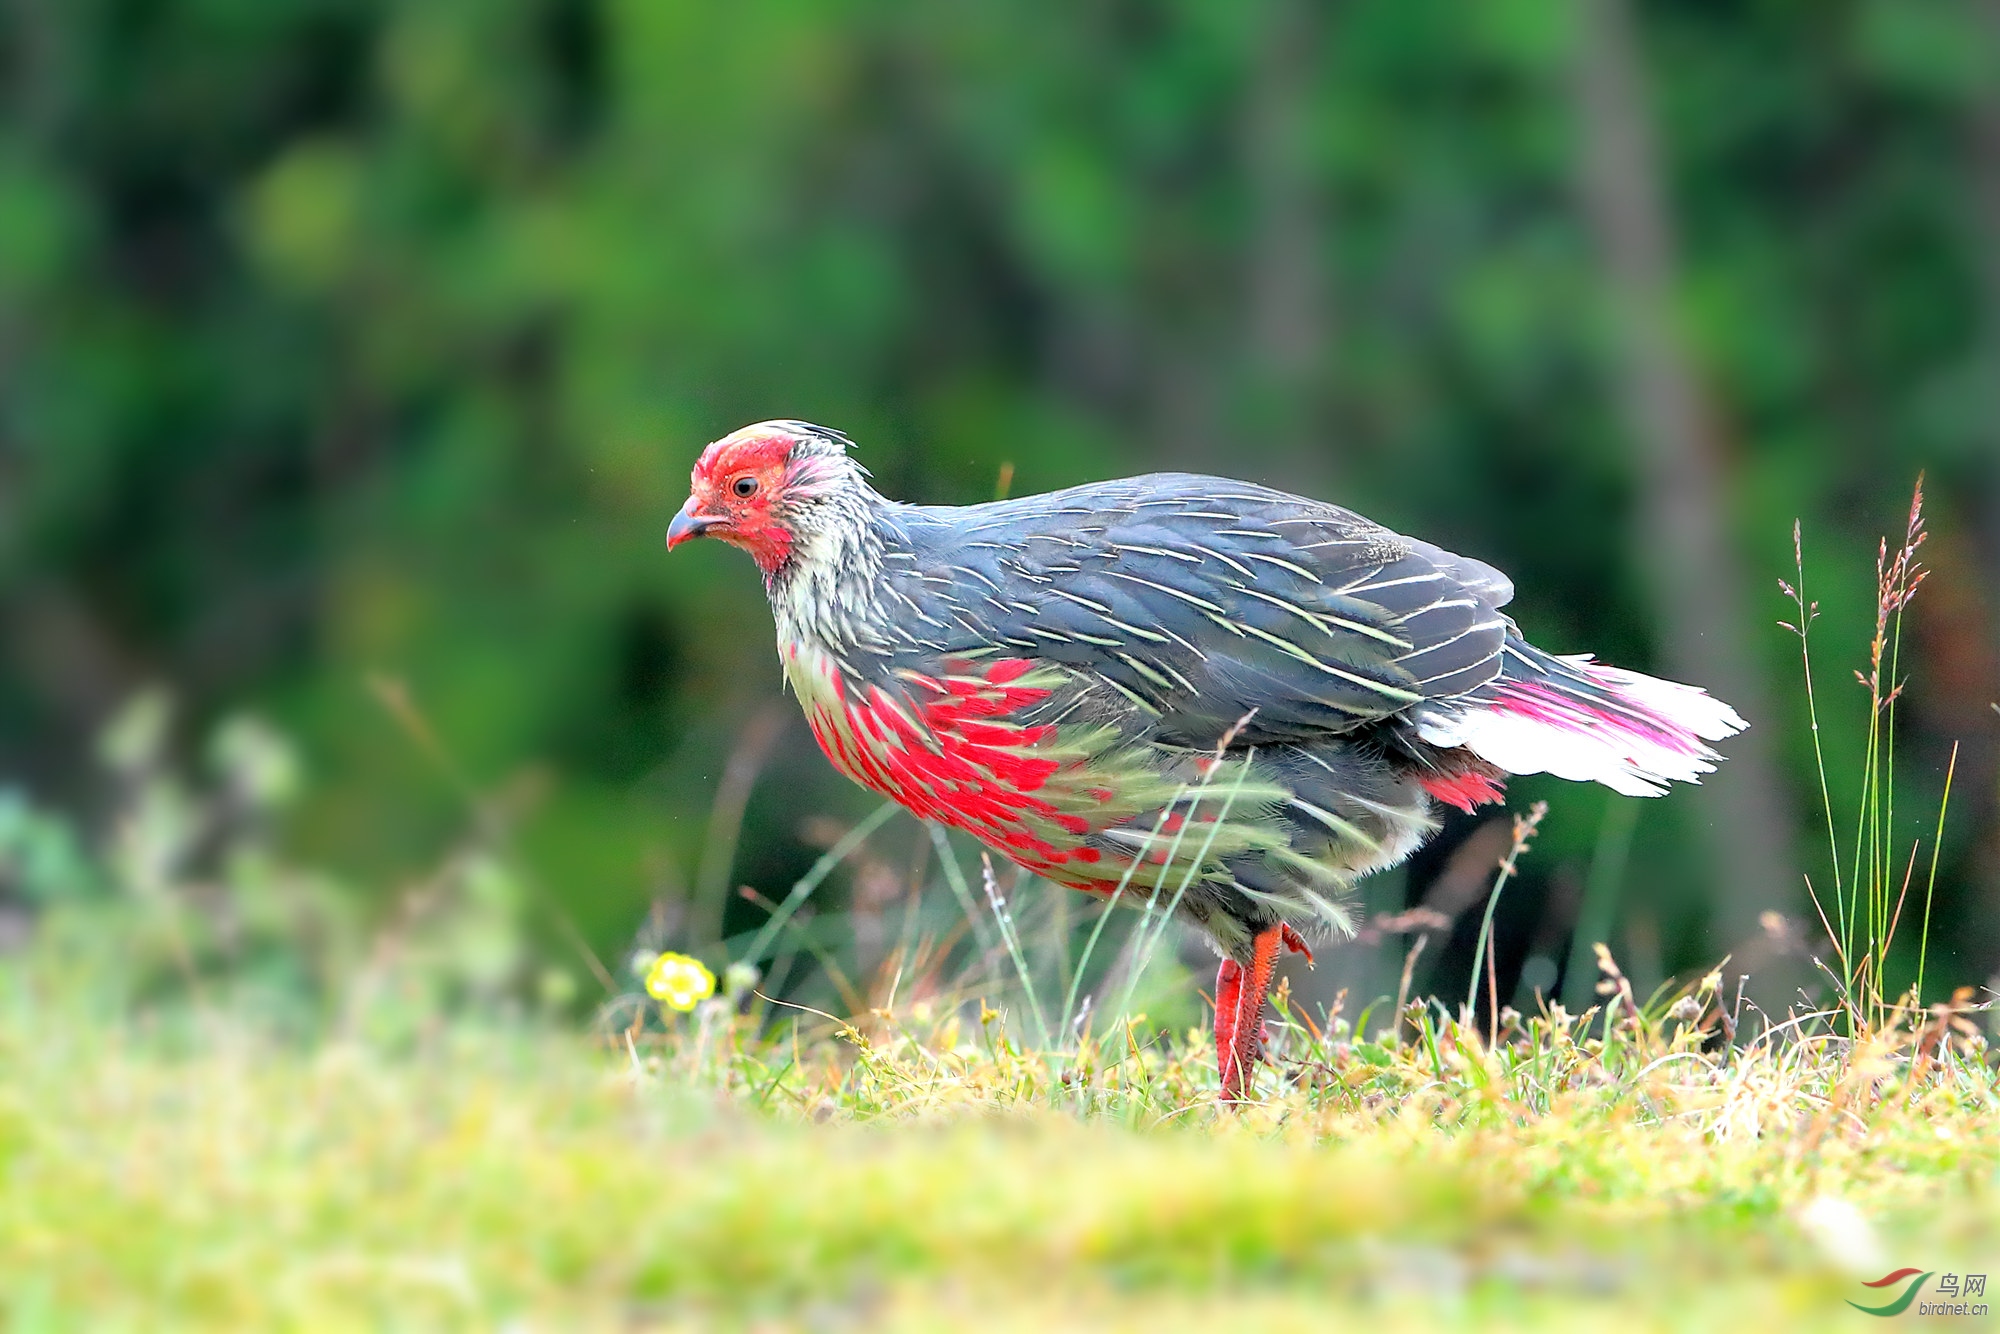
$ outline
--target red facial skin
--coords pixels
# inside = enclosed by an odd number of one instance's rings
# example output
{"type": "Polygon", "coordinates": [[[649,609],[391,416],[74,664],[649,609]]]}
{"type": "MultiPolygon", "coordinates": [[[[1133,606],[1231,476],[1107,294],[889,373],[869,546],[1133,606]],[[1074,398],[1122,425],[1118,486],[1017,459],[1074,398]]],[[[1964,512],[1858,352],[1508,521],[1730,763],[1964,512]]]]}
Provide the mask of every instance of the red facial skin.
{"type": "Polygon", "coordinates": [[[667,545],[670,550],[697,536],[715,536],[748,552],[768,579],[783,565],[791,550],[792,534],[779,516],[789,479],[791,439],[777,432],[747,428],[715,442],[706,449],[691,472],[691,494],[669,531],[667,545]],[[744,486],[752,487],[750,495],[739,494],[744,486]]]}

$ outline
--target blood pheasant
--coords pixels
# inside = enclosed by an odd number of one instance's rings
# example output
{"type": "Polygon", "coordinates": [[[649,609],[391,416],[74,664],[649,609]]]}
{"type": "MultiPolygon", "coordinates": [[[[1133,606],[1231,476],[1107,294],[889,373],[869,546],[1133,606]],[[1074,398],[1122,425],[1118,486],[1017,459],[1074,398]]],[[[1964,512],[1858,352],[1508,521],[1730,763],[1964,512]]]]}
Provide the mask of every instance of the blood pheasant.
{"type": "Polygon", "coordinates": [[[1208,475],[1157,474],[960,509],[895,503],[875,493],[838,432],[781,420],[744,428],[707,447],[692,471],[692,493],[668,530],[668,549],[709,534],[749,551],[765,577],[785,673],[825,754],[843,774],[924,817],[962,830],[1041,877],[1082,891],[1169,903],[1219,951],[1215,1028],[1223,1098],[1243,1098],[1261,1051],[1263,1011],[1279,951],[1306,949],[1300,928],[1348,929],[1339,896],[1356,878],[1400,862],[1436,829],[1438,810],[1499,800],[1505,775],[1545,772],[1647,796],[1711,770],[1718,757],[1706,744],[1745,726],[1731,708],[1697,689],[1534,648],[1501,610],[1514,590],[1497,569],[1380,527],[1347,509],[1208,475]]]}

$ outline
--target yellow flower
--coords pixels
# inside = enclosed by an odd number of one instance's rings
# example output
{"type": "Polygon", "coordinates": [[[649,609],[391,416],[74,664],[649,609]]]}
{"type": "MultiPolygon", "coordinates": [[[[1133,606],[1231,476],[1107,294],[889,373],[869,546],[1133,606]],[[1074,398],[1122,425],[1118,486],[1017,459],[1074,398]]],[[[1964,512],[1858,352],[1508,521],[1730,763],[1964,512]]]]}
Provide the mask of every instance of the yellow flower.
{"type": "Polygon", "coordinates": [[[653,962],[646,978],[646,990],[653,997],[674,1010],[685,1012],[693,1010],[697,1003],[713,995],[716,988],[716,976],[700,961],[687,955],[669,952],[660,954],[653,962]]]}

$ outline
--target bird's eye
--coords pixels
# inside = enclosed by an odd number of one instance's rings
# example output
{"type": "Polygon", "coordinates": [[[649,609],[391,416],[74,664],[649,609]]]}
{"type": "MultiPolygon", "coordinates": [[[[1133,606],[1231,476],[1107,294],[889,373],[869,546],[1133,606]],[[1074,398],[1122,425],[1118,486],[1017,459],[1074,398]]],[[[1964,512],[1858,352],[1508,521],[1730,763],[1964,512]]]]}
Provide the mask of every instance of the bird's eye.
{"type": "Polygon", "coordinates": [[[745,475],[736,479],[731,488],[737,497],[747,498],[755,494],[758,488],[757,478],[745,475]]]}

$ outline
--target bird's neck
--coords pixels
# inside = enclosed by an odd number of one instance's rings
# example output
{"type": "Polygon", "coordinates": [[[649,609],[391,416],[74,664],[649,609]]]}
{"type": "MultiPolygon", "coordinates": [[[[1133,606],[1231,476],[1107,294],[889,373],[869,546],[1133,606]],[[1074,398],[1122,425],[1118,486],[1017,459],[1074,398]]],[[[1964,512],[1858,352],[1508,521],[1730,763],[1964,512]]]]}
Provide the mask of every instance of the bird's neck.
{"type": "Polygon", "coordinates": [[[890,516],[895,506],[863,484],[852,491],[817,505],[811,523],[797,528],[790,560],[765,578],[781,653],[796,648],[829,653],[841,659],[881,643],[885,617],[881,604],[885,557],[900,536],[890,516]]]}

